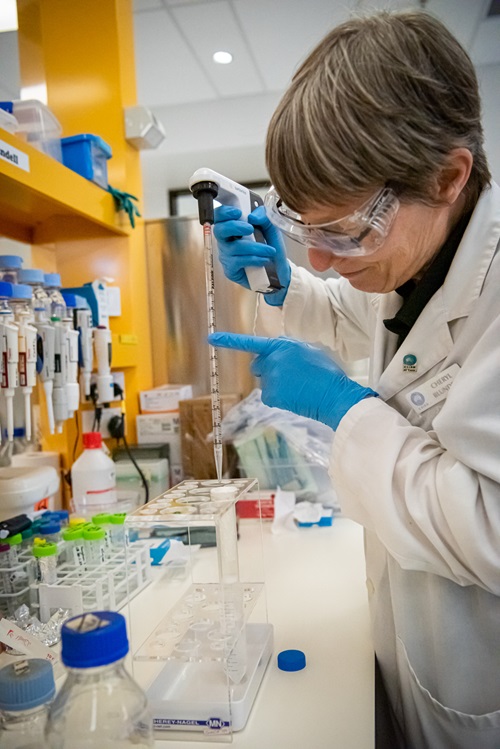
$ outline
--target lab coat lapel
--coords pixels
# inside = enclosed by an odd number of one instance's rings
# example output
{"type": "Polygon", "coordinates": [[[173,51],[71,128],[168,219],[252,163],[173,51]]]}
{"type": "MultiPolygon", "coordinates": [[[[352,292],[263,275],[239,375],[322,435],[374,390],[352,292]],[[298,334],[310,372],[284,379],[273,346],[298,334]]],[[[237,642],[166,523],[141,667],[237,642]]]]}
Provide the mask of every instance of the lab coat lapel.
{"type": "Polygon", "coordinates": [[[387,400],[402,390],[411,386],[442,361],[446,359],[452,349],[453,341],[450,331],[447,318],[447,311],[443,302],[443,292],[440,288],[426,306],[401,346],[395,351],[393,357],[380,377],[377,390],[383,399],[387,400]],[[416,358],[414,371],[404,368],[404,357],[410,354],[416,358]]]}

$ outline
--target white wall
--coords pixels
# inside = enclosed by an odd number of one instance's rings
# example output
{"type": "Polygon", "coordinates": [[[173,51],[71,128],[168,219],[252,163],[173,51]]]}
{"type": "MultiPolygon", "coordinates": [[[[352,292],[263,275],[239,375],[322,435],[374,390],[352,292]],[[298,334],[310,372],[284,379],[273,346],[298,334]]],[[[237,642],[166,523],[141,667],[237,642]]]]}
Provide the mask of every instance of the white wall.
{"type": "Polygon", "coordinates": [[[500,128],[500,64],[484,66],[478,69],[478,76],[480,83],[483,111],[483,121],[485,137],[485,146],[489,161],[490,169],[494,180],[500,184],[500,140],[498,136],[500,128]]]}
{"type": "MultiPolygon", "coordinates": [[[[263,95],[227,99],[220,101],[183,105],[156,110],[156,114],[164,124],[167,135],[166,140],[158,150],[142,152],[144,192],[143,214],[148,220],[168,216],[168,190],[186,188],[189,177],[197,168],[204,166],[212,168],[240,182],[263,180],[267,178],[264,154],[264,143],[268,123],[281,95],[274,93],[263,95]]],[[[500,65],[488,65],[478,69],[483,101],[483,117],[486,146],[494,179],[500,183],[500,142],[498,135],[500,124],[500,65]]]]}
{"type": "Polygon", "coordinates": [[[144,216],[151,219],[165,217],[168,213],[167,193],[169,189],[187,188],[189,177],[199,167],[209,167],[239,182],[266,180],[264,145],[268,123],[281,96],[275,93],[226,99],[219,101],[181,105],[155,110],[155,114],[163,122],[166,132],[166,139],[158,150],[145,151],[141,154],[143,174],[144,196],[144,216]]]}

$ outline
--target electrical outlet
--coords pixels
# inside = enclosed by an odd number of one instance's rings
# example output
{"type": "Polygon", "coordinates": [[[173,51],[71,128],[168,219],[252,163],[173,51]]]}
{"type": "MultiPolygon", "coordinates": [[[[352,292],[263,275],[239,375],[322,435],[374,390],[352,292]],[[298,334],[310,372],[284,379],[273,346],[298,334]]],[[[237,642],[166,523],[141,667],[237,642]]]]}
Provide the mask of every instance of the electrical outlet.
{"type": "MultiPolygon", "coordinates": [[[[101,418],[99,431],[104,439],[111,438],[108,428],[109,421],[115,416],[121,416],[121,408],[103,408],[101,418]]],[[[82,411],[82,429],[84,433],[92,431],[94,420],[94,410],[82,411]]]]}
{"type": "MultiPolygon", "coordinates": [[[[124,372],[113,372],[112,370],[111,375],[114,383],[119,386],[124,396],[118,395],[109,402],[114,402],[121,401],[122,397],[125,398],[125,376],[124,372]]],[[[97,374],[91,374],[90,384],[96,384],[97,378],[97,374]]],[[[89,398],[87,400],[83,402],[89,402],[89,398]]]]}

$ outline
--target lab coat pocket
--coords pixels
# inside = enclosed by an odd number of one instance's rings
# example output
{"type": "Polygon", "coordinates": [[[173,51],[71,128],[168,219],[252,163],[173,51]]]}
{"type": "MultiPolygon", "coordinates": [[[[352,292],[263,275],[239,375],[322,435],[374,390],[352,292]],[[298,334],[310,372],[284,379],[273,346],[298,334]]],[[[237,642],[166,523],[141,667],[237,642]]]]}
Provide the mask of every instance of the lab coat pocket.
{"type": "MultiPolygon", "coordinates": [[[[397,639],[397,655],[404,709],[404,720],[410,749],[451,749],[500,749],[500,710],[487,714],[473,715],[460,712],[447,707],[437,701],[419,680],[409,660],[406,649],[401,639],[397,639]]],[[[471,683],[470,688],[475,688],[471,683]]]]}

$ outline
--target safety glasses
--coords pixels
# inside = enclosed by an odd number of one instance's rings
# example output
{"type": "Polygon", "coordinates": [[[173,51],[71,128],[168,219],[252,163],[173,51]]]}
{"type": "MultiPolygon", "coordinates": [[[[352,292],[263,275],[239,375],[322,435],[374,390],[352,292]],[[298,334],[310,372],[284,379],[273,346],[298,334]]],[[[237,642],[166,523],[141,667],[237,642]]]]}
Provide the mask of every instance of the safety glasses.
{"type": "Polygon", "coordinates": [[[266,195],[264,203],[268,217],[285,235],[305,246],[329,251],[336,255],[349,256],[370,255],[379,249],[388,235],[397,214],[400,204],[399,200],[393,190],[384,186],[372,196],[353,213],[343,218],[323,224],[307,224],[303,222],[300,215],[287,207],[273,188],[266,195]]]}

